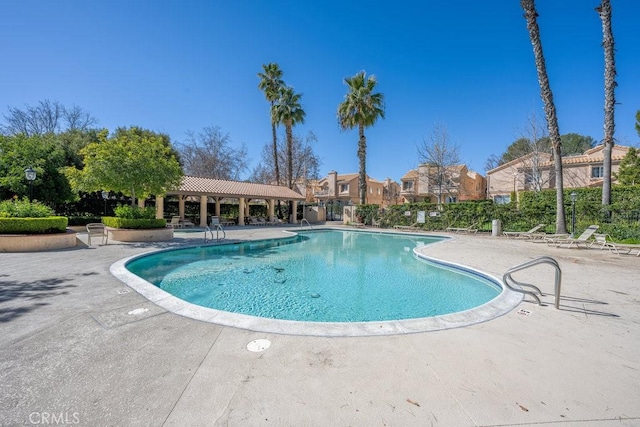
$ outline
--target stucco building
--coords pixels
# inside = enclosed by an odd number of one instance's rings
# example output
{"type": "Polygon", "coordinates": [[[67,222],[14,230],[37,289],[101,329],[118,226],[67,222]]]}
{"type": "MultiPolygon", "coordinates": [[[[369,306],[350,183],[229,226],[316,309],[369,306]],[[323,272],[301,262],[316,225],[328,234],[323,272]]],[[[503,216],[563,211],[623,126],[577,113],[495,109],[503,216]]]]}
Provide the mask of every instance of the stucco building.
{"type": "MultiPolygon", "coordinates": [[[[554,160],[550,153],[531,153],[502,165],[487,172],[487,197],[498,203],[508,203],[511,199],[511,194],[521,191],[551,189],[556,187],[554,160]]],[[[603,174],[603,145],[599,145],[579,155],[566,156],[562,158],[563,170],[563,188],[575,188],[601,186],[603,174]]],[[[617,145],[612,149],[612,173],[618,172],[621,161],[630,147],[617,145]]],[[[612,175],[612,182],[616,181],[612,175]]]]}
{"type": "MultiPolygon", "coordinates": [[[[329,202],[345,205],[360,203],[359,190],[359,174],[355,173],[345,174],[339,174],[335,171],[331,171],[323,178],[311,184],[314,200],[318,202],[325,203],[329,202]]],[[[400,203],[400,196],[399,185],[394,181],[388,178],[383,181],[379,181],[366,176],[367,192],[365,198],[365,203],[370,204],[377,204],[382,207],[400,203]]]]}
{"type": "Polygon", "coordinates": [[[433,166],[423,164],[416,169],[410,170],[401,179],[401,186],[400,193],[403,203],[410,202],[428,201],[432,203],[447,203],[471,200],[480,200],[485,198],[486,190],[486,180],[482,175],[470,170],[464,165],[456,165],[447,167],[442,170],[433,166]]]}

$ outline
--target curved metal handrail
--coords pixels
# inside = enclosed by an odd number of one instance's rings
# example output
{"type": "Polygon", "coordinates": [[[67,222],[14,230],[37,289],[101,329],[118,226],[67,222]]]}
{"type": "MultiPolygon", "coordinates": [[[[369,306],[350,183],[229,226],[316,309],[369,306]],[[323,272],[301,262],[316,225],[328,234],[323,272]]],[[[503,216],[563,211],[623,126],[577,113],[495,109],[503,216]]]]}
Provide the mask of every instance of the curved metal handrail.
{"type": "MultiPolygon", "coordinates": [[[[215,240],[217,241],[224,240],[226,237],[226,233],[222,226],[220,224],[216,224],[212,226],[216,231],[216,235],[215,240]],[[219,233],[221,230],[223,234],[222,238],[220,238],[219,233]]],[[[211,239],[209,240],[213,241],[214,240],[213,231],[208,225],[205,229],[204,240],[205,243],[207,243],[207,233],[211,233],[211,239]]]]}
{"type": "Polygon", "coordinates": [[[535,298],[539,305],[542,305],[539,297],[534,292],[516,288],[513,286],[528,287],[533,288],[540,295],[544,294],[535,285],[517,281],[510,275],[513,273],[543,263],[551,264],[555,269],[555,284],[554,288],[555,298],[555,309],[559,308],[561,285],[561,270],[557,260],[547,256],[543,256],[511,268],[504,273],[503,280],[504,284],[511,290],[529,295],[535,298]]]}
{"type": "Polygon", "coordinates": [[[306,222],[309,227],[309,228],[313,229],[312,225],[309,222],[306,218],[303,218],[300,222],[300,227],[304,226],[303,225],[303,222],[306,222]]]}

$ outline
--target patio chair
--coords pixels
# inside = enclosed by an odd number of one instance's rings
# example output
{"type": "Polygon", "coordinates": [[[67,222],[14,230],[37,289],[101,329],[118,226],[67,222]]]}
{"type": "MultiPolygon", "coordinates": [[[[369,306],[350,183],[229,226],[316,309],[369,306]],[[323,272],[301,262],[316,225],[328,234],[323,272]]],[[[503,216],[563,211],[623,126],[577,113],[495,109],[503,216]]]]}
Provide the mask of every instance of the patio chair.
{"type": "Polygon", "coordinates": [[[416,222],[411,225],[407,226],[401,225],[394,225],[394,229],[402,231],[418,231],[423,229],[420,227],[420,223],[416,222]]]}
{"type": "Polygon", "coordinates": [[[220,222],[220,220],[218,216],[212,216],[211,219],[210,224],[210,228],[214,229],[213,228],[215,227],[224,225],[220,222]]]}
{"type": "Polygon", "coordinates": [[[195,224],[189,220],[187,219],[183,220],[180,220],[179,222],[181,226],[181,227],[185,228],[190,227],[195,227],[195,224]]]}
{"type": "Polygon", "coordinates": [[[477,227],[477,223],[473,223],[468,227],[448,227],[444,230],[447,231],[452,232],[458,234],[456,233],[476,234],[478,231],[477,227]]]}
{"type": "Polygon", "coordinates": [[[544,224],[538,224],[538,225],[527,231],[523,232],[517,232],[505,231],[504,230],[503,235],[509,238],[518,239],[530,239],[533,237],[534,233],[539,232],[537,231],[546,225],[544,224]]]}
{"type": "Polygon", "coordinates": [[[625,253],[623,254],[632,254],[633,251],[636,251],[636,256],[640,256],[640,245],[619,244],[610,241],[610,237],[608,234],[604,234],[594,233],[593,235],[594,239],[589,246],[589,248],[596,247],[601,250],[606,248],[617,254],[625,253]]]}
{"type": "Polygon", "coordinates": [[[100,223],[90,223],[86,225],[88,240],[88,246],[91,246],[92,244],[91,240],[92,236],[101,238],[101,244],[108,244],[108,234],[104,224],[100,223]]]}
{"type": "Polygon", "coordinates": [[[172,216],[171,220],[168,224],[167,222],[167,227],[172,228],[182,228],[183,225],[182,224],[180,220],[180,216],[172,216]]]}
{"type": "Polygon", "coordinates": [[[546,237],[547,245],[555,245],[558,247],[563,247],[565,244],[567,248],[575,247],[578,248],[583,244],[585,248],[589,246],[589,240],[595,232],[599,227],[598,225],[591,225],[577,238],[568,237],[555,239],[546,237]]]}

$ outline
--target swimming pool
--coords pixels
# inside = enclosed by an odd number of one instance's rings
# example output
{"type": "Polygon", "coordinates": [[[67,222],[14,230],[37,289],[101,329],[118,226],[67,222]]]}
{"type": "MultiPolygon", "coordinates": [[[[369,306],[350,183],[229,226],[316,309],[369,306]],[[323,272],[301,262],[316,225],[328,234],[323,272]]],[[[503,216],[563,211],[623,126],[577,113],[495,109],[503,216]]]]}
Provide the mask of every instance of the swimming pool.
{"type": "MultiPolygon", "coordinates": [[[[215,323],[230,324],[255,330],[322,335],[329,329],[329,335],[364,335],[407,332],[425,329],[425,323],[432,324],[426,329],[439,329],[486,320],[486,316],[495,317],[495,300],[504,299],[504,292],[495,278],[471,269],[419,260],[413,250],[443,239],[430,236],[349,231],[325,230],[321,232],[305,232],[287,238],[165,251],[124,261],[120,266],[144,280],[132,280],[146,289],[135,289],[154,300],[180,307],[172,311],[215,323]],[[472,319],[473,313],[481,315],[478,319],[472,319]]],[[[497,315],[505,313],[502,306],[497,315]]]]}

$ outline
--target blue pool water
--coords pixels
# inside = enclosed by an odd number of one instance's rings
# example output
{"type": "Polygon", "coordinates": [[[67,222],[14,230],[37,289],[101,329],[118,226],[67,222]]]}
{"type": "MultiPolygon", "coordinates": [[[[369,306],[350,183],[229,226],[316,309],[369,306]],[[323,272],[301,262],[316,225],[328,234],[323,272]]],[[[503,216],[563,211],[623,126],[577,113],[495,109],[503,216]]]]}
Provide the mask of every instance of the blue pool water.
{"type": "Polygon", "coordinates": [[[127,269],[176,297],[201,306],[232,312],[275,319],[324,322],[351,322],[411,319],[441,315],[466,310],[488,302],[502,292],[498,285],[476,273],[438,265],[416,258],[412,248],[442,240],[434,237],[332,230],[301,233],[291,238],[165,251],[135,259],[126,265],[127,269]]]}

